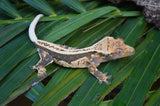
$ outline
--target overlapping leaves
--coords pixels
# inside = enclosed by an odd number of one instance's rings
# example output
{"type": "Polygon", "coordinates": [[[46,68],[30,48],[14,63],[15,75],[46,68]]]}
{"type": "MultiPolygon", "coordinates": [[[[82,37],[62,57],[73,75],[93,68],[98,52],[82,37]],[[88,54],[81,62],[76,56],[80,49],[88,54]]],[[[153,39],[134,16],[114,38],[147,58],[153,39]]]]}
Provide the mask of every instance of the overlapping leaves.
{"type": "MultiPolygon", "coordinates": [[[[127,18],[129,17],[141,15],[137,12],[123,12],[114,7],[109,6],[99,7],[89,11],[85,7],[93,5],[93,7],[98,6],[97,2],[91,1],[85,3],[85,6],[76,0],[61,0],[62,2],[55,2],[50,4],[44,0],[40,1],[36,0],[23,0],[28,4],[33,7],[31,13],[26,12],[26,16],[22,16],[18,10],[8,1],[1,0],[0,4],[2,10],[7,13],[1,17],[7,19],[1,22],[0,43],[0,80],[0,104],[4,105],[11,101],[19,95],[23,93],[32,87],[33,88],[26,93],[26,97],[27,97],[34,101],[34,105],[44,105],[57,104],[79,87],[69,105],[92,105],[99,104],[103,105],[107,104],[118,105],[135,105],[134,103],[142,105],[151,86],[159,77],[158,75],[160,67],[159,59],[160,59],[159,31],[148,27],[143,17],[139,16],[138,18],[127,18]],[[57,43],[77,47],[86,47],[96,42],[106,36],[120,37],[124,39],[125,43],[135,47],[137,53],[133,56],[103,64],[98,67],[102,72],[107,72],[113,76],[110,81],[111,85],[107,86],[106,84],[99,85],[98,80],[91,75],[89,73],[86,69],[72,69],[62,68],[54,64],[47,67],[47,74],[52,76],[52,78],[46,86],[41,83],[34,87],[32,85],[37,79],[36,74],[33,70],[29,69],[29,67],[35,64],[39,58],[33,46],[28,37],[27,29],[26,29],[30,22],[33,18],[33,14],[41,12],[51,16],[49,17],[45,17],[43,20],[52,22],[45,22],[38,24],[36,31],[38,38],[57,43]],[[126,78],[122,91],[111,101],[102,102],[103,98],[126,78]],[[69,13],[69,15],[64,15],[70,11],[70,9],[63,10],[59,10],[63,2],[71,8],[80,13],[80,14],[69,13]],[[143,41],[138,41],[140,37],[147,35],[143,41]],[[8,22],[13,24],[8,25],[6,20],[12,20],[8,22]],[[58,14],[65,14],[60,16],[55,16],[58,14]],[[120,18],[121,14],[126,18],[120,18]],[[21,18],[30,16],[32,18],[21,18]],[[52,5],[59,4],[52,8],[52,5]],[[15,19],[9,19],[8,16],[13,18],[15,19]],[[115,20],[111,18],[116,17],[115,20]],[[68,18],[70,20],[64,20],[68,18]],[[56,72],[52,74],[55,70],[56,72]]],[[[158,104],[159,97],[156,93],[148,98],[147,104],[158,104]]],[[[41,78],[37,81],[41,81],[41,78]]],[[[159,93],[159,90],[155,91],[159,93]]],[[[26,10],[22,13],[24,14],[26,10]]]]}

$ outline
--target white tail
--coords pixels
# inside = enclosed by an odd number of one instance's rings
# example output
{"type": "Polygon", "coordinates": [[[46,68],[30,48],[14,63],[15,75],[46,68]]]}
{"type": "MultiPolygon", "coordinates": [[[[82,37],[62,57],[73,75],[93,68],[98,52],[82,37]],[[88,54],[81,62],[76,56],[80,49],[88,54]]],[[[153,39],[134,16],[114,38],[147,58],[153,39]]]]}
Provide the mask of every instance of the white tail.
{"type": "Polygon", "coordinates": [[[43,14],[38,14],[40,15],[37,15],[31,23],[29,27],[29,37],[32,42],[36,42],[37,41],[37,37],[35,33],[35,28],[40,18],[43,17],[43,14]]]}

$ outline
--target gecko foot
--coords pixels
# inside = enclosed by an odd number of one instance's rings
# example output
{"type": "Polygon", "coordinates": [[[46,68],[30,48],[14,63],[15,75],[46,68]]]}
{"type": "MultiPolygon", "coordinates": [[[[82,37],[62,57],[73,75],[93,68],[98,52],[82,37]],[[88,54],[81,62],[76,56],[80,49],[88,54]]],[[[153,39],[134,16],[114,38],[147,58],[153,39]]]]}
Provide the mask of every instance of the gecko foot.
{"type": "Polygon", "coordinates": [[[109,79],[113,76],[111,75],[109,75],[107,76],[108,73],[107,72],[103,74],[102,74],[100,78],[98,78],[99,80],[99,84],[103,84],[101,83],[104,82],[108,85],[110,85],[110,82],[106,80],[109,79]]]}
{"type": "Polygon", "coordinates": [[[47,76],[46,69],[44,68],[39,70],[38,69],[38,73],[37,77],[39,78],[47,76]]]}
{"type": "Polygon", "coordinates": [[[37,77],[39,78],[47,76],[46,69],[42,66],[32,66],[29,68],[33,69],[37,69],[38,73],[37,77]]]}

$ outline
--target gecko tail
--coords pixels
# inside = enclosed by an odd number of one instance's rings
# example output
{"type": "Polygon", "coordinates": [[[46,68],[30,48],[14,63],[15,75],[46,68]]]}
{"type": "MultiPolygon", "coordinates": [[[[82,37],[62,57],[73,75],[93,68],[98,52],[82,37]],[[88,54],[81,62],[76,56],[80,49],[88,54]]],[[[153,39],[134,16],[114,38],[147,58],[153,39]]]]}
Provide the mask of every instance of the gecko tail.
{"type": "Polygon", "coordinates": [[[29,27],[29,37],[32,42],[36,42],[37,41],[37,37],[35,33],[35,28],[40,18],[43,17],[43,14],[38,14],[40,15],[37,15],[31,23],[29,27]]]}

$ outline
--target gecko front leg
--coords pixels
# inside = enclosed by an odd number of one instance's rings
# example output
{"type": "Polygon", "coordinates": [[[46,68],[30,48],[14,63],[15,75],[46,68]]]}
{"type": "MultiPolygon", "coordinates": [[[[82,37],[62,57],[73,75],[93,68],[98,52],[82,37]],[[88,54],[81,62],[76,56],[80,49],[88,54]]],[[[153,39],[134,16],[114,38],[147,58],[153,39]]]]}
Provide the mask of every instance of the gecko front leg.
{"type": "Polygon", "coordinates": [[[109,79],[111,78],[111,75],[107,76],[107,73],[103,73],[97,69],[97,67],[101,62],[101,60],[98,55],[92,55],[90,61],[88,63],[88,68],[89,72],[93,75],[99,80],[99,84],[103,84],[101,83],[104,82],[107,84],[111,84],[106,80],[109,79]]]}
{"type": "Polygon", "coordinates": [[[49,55],[49,53],[40,48],[37,48],[38,54],[39,52],[40,59],[36,65],[35,66],[31,66],[32,69],[36,69],[38,72],[38,77],[44,77],[48,74],[46,74],[46,70],[47,69],[44,67],[53,62],[53,59],[51,55],[49,55]]]}

